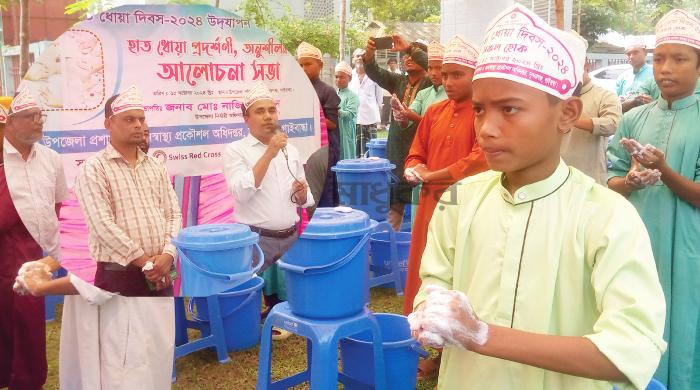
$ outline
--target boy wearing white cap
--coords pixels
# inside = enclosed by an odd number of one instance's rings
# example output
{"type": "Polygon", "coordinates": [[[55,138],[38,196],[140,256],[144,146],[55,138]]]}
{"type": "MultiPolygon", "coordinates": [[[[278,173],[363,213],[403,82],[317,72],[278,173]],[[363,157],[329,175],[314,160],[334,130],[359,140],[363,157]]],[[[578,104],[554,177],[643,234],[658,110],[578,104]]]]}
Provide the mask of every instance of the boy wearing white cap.
{"type": "Polygon", "coordinates": [[[334,207],[338,205],[339,201],[337,182],[335,174],[330,168],[336,164],[340,157],[340,136],[338,126],[338,111],[340,103],[340,98],[336,92],[335,89],[320,80],[320,74],[323,67],[322,53],[319,49],[308,43],[302,42],[297,49],[297,60],[314,87],[323,111],[328,132],[328,147],[329,158],[326,179],[321,197],[318,201],[318,207],[334,207]]]}
{"type": "Polygon", "coordinates": [[[355,141],[356,141],[355,129],[357,113],[359,104],[357,95],[347,87],[352,79],[352,69],[346,62],[339,62],[335,68],[335,82],[338,89],[338,96],[340,97],[339,116],[340,140],[340,145],[341,159],[350,159],[356,157],[355,141]]]}
{"type": "Polygon", "coordinates": [[[700,272],[700,242],[697,237],[700,230],[700,134],[697,127],[700,122],[700,98],[694,93],[700,73],[700,21],[686,11],[677,9],[663,16],[656,26],[656,47],[654,51],[654,77],[660,90],[660,97],[652,103],[632,110],[625,115],[608,151],[612,166],[608,174],[610,188],[626,196],[642,217],[651,238],[654,256],[666,299],[666,318],[665,339],[669,341],[668,353],[663,357],[656,376],[674,389],[695,389],[700,387],[700,292],[697,285],[700,272]]]}
{"type": "Polygon", "coordinates": [[[97,263],[94,286],[125,296],[172,296],[173,292],[170,276],[176,252],[172,239],[177,235],[181,227],[181,213],[177,198],[164,165],[140,149],[144,136],[145,115],[141,93],[134,85],[105,102],[105,119],[104,124],[110,135],[110,141],[106,148],[84,162],[76,179],[75,192],[85,217],[89,232],[88,242],[91,256],[97,263]]]}
{"type": "Polygon", "coordinates": [[[582,80],[584,45],[569,34],[553,28],[522,5],[513,5],[497,16],[487,28],[475,72],[472,97],[477,138],[491,171],[464,179],[447,190],[433,216],[421,265],[422,284],[410,320],[415,337],[426,344],[445,345],[438,384],[439,389],[610,389],[612,381],[620,388],[645,388],[666,346],[662,338],[664,302],[646,231],[634,208],[617,194],[595,183],[591,178],[564,164],[559,154],[562,133],[568,131],[581,113],[581,101],[573,95],[582,80]]]}
{"type": "Polygon", "coordinates": [[[42,257],[45,251],[60,260],[59,227],[58,215],[62,202],[69,198],[62,163],[59,154],[41,143],[45,116],[38,102],[27,88],[22,88],[13,99],[9,112],[0,107],[0,122],[4,123],[2,154],[0,154],[0,314],[0,388],[7,387],[11,389],[39,389],[46,382],[47,366],[45,347],[45,333],[44,302],[43,298],[16,295],[12,290],[12,280],[24,262],[42,257]]]}

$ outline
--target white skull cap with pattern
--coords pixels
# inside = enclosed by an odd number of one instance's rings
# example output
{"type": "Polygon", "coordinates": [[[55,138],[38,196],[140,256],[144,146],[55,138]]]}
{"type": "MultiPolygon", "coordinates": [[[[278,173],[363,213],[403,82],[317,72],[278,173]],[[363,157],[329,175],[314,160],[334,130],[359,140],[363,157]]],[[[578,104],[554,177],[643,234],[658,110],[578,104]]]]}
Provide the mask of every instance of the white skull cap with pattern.
{"type": "Polygon", "coordinates": [[[680,9],[674,9],[669,12],[660,19],[655,28],[656,40],[656,46],[667,43],[673,43],[686,45],[700,50],[700,21],[687,11],[680,9]]]}
{"type": "Polygon", "coordinates": [[[356,48],[353,53],[353,57],[360,55],[363,55],[365,52],[365,50],[361,48],[356,48]]]}
{"type": "Polygon", "coordinates": [[[320,50],[314,46],[306,42],[302,42],[297,49],[297,59],[306,58],[313,58],[322,61],[322,54],[320,50]]]}
{"type": "Polygon", "coordinates": [[[572,35],[573,36],[578,39],[583,43],[586,50],[587,52],[588,48],[588,41],[583,37],[576,31],[572,29],[570,32],[572,35]]]}
{"type": "Polygon", "coordinates": [[[478,48],[459,35],[455,35],[448,43],[445,52],[443,64],[455,64],[465,66],[473,69],[476,68],[477,61],[479,54],[478,48]]]}
{"type": "Polygon", "coordinates": [[[245,95],[243,104],[247,110],[255,103],[261,100],[269,100],[275,102],[271,92],[267,86],[264,82],[260,81],[251,88],[251,90],[245,95]]]}
{"type": "Polygon", "coordinates": [[[436,41],[431,41],[428,45],[428,61],[443,61],[445,53],[445,47],[436,41]]]}
{"type": "Polygon", "coordinates": [[[1,104],[0,105],[0,124],[5,124],[8,116],[8,112],[6,108],[1,104]]]}
{"type": "Polygon", "coordinates": [[[582,79],[585,55],[585,49],[583,43],[569,33],[552,27],[533,12],[521,5],[515,4],[510,6],[493,19],[486,29],[473,80],[492,78],[504,79],[532,87],[562,99],[570,98],[582,79]]]}
{"type": "Polygon", "coordinates": [[[24,88],[19,89],[17,95],[13,99],[10,108],[10,115],[16,114],[16,113],[34,108],[38,108],[41,109],[41,107],[28,88],[24,86],[24,88]]]}
{"type": "Polygon", "coordinates": [[[342,72],[352,76],[352,68],[346,62],[340,61],[335,67],[335,72],[342,72]]]}
{"type": "Polygon", "coordinates": [[[644,42],[644,38],[640,36],[631,36],[626,39],[625,47],[624,51],[626,52],[636,48],[646,49],[646,43],[644,42]]]}
{"type": "Polygon", "coordinates": [[[140,92],[136,86],[132,85],[118,95],[118,97],[112,102],[111,106],[112,112],[112,116],[119,114],[119,113],[131,110],[144,110],[143,104],[143,100],[140,92]]]}

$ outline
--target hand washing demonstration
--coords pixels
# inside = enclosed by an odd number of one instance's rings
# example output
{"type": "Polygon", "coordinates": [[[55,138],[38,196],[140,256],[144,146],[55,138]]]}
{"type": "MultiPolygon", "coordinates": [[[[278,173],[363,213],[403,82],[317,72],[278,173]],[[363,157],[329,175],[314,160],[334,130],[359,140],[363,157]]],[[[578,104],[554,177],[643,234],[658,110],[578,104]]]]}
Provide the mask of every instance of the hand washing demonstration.
{"type": "Polygon", "coordinates": [[[103,2],[101,1],[0,1],[0,388],[12,390],[290,389],[421,390],[700,389],[700,131],[700,11],[695,3],[559,1],[406,1],[400,4],[352,0],[260,1],[254,0],[103,2]]]}

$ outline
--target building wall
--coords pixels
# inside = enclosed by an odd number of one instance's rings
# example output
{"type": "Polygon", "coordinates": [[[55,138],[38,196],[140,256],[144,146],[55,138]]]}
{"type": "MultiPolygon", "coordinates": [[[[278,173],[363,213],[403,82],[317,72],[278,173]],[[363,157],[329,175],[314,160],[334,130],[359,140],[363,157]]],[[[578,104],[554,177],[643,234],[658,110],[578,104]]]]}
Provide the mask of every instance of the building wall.
{"type": "MultiPolygon", "coordinates": [[[[35,42],[49,40],[54,40],[69,28],[79,21],[78,15],[65,15],[64,10],[65,6],[74,2],[73,0],[46,0],[41,2],[30,0],[30,42],[35,42]]],[[[4,44],[10,46],[19,45],[19,29],[20,15],[18,6],[11,6],[7,11],[2,13],[2,21],[4,37],[4,44]]]]}

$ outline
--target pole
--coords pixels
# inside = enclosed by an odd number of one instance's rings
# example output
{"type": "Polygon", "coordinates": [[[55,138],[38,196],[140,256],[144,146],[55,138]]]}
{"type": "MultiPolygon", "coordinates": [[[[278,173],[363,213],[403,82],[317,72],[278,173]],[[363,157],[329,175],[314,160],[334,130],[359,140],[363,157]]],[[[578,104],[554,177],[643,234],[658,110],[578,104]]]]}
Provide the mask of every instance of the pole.
{"type": "Polygon", "coordinates": [[[340,26],[339,43],[339,61],[344,61],[345,47],[346,23],[346,14],[347,0],[341,0],[340,26]]]}
{"type": "Polygon", "coordinates": [[[563,29],[564,27],[564,0],[555,0],[556,28],[563,29]]]}
{"type": "Polygon", "coordinates": [[[582,8],[582,4],[581,6],[582,0],[578,0],[578,4],[577,21],[577,31],[580,35],[581,33],[581,24],[582,8]]]}
{"type": "Polygon", "coordinates": [[[21,0],[20,3],[20,77],[24,77],[29,67],[29,45],[30,41],[29,32],[29,0],[21,0]]]}
{"type": "Polygon", "coordinates": [[[10,95],[9,91],[7,91],[8,85],[5,64],[4,50],[5,44],[4,37],[3,16],[3,12],[0,7],[0,84],[0,95],[7,94],[5,95],[10,95]]]}

